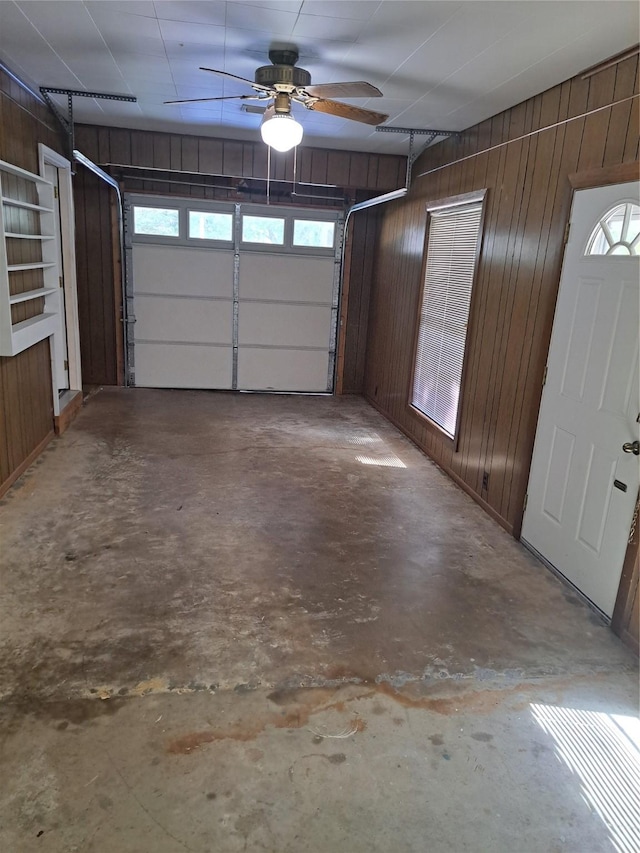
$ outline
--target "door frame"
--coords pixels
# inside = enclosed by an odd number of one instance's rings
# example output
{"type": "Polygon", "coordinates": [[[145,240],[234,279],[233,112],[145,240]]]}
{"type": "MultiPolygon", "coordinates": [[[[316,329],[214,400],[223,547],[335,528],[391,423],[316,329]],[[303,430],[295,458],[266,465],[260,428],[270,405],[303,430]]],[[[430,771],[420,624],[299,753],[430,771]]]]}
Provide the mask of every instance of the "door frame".
{"type": "MultiPolygon", "coordinates": [[[[568,224],[576,190],[598,188],[640,180],[640,160],[628,163],[570,173],[568,177],[570,193],[566,224],[568,224]]],[[[637,581],[632,572],[624,569],[635,562],[638,546],[637,542],[627,544],[622,574],[612,617],[609,621],[615,633],[619,634],[622,628],[620,615],[628,610],[636,591],[637,581]]],[[[570,583],[561,574],[554,570],[537,552],[536,556],[566,583],[570,583]]],[[[558,280],[558,291],[565,252],[563,247],[558,280]]],[[[529,479],[531,475],[532,457],[529,464],[529,479]]],[[[583,600],[593,607],[587,598],[583,596],[583,600]]]]}
{"type": "MultiPolygon", "coordinates": [[[[76,268],[75,239],[75,226],[72,177],[72,165],[70,161],[46,145],[38,143],[39,174],[45,176],[45,164],[58,168],[59,201],[60,207],[60,232],[63,287],[64,291],[69,390],[59,397],[55,387],[53,397],[54,415],[59,416],[61,412],[82,388],[76,268]]],[[[55,384],[56,355],[52,348],[52,364],[55,384]]]]}

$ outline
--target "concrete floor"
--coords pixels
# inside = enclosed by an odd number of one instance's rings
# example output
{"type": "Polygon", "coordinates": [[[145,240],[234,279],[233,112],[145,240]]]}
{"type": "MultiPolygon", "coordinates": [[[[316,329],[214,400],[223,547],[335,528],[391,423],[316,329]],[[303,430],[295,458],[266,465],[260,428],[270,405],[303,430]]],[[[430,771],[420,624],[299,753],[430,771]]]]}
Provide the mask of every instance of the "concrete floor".
{"type": "Polygon", "coordinates": [[[56,440],[0,504],[0,614],[0,850],[96,853],[236,853],[358,853],[618,851],[633,853],[638,849],[637,661],[590,609],[492,521],[422,454],[362,400],[113,389],[94,395],[65,436],[56,440]]]}

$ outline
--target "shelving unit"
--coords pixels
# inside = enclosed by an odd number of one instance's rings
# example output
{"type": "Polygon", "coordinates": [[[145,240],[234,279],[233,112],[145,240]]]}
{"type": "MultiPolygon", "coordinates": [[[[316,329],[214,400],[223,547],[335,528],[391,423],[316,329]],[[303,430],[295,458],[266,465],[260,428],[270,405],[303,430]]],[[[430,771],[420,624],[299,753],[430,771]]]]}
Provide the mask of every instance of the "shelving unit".
{"type": "Polygon", "coordinates": [[[52,184],[42,177],[7,162],[0,160],[0,225],[2,232],[0,243],[0,356],[14,356],[41,340],[60,333],[61,289],[59,264],[55,242],[54,201],[52,184]],[[41,260],[24,263],[8,264],[7,240],[17,240],[37,242],[41,247],[41,260]],[[38,226],[36,230],[21,231],[7,230],[5,209],[10,206],[38,214],[38,226]],[[13,176],[36,185],[38,203],[13,197],[5,191],[6,176],[13,176]],[[19,293],[11,285],[12,275],[24,271],[41,271],[41,286],[19,293]],[[43,310],[32,318],[13,323],[11,306],[43,299],[43,310]]]}

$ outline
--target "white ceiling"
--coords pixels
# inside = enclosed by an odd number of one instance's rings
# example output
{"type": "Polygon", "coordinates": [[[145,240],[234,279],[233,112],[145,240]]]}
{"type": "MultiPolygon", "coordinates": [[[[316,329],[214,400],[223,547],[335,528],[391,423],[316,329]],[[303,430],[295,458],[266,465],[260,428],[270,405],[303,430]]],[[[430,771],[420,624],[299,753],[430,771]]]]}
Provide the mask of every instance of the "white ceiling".
{"type": "MultiPolygon", "coordinates": [[[[136,95],[138,104],[75,98],[73,111],[78,122],[258,140],[260,116],[244,113],[238,100],[191,106],[164,106],[164,100],[252,93],[247,86],[198,69],[202,64],[253,80],[256,66],[268,64],[269,47],[295,45],[301,54],[298,65],[310,71],[313,83],[365,80],[377,86],[385,97],[350,102],[389,114],[388,126],[463,130],[637,43],[640,4],[623,0],[485,0],[429,2],[422,0],[199,0],[120,1],[112,0],[49,0],[45,2],[0,0],[0,59],[27,84],[136,95]]],[[[299,108],[295,113],[306,129],[304,143],[326,147],[407,154],[407,137],[400,134],[377,133],[369,126],[299,108]]]]}

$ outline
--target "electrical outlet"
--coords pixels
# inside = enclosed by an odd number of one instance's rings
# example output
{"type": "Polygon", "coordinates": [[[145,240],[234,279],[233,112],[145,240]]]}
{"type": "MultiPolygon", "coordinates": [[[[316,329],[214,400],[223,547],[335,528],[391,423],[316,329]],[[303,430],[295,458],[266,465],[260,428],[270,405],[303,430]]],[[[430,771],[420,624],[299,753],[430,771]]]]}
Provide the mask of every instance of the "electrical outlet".
{"type": "Polygon", "coordinates": [[[485,471],[483,473],[482,484],[482,488],[483,492],[488,490],[489,478],[489,472],[485,471]]]}

